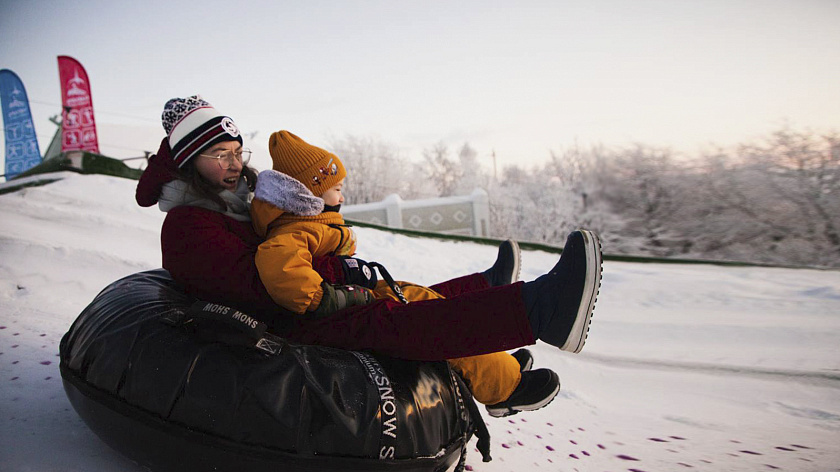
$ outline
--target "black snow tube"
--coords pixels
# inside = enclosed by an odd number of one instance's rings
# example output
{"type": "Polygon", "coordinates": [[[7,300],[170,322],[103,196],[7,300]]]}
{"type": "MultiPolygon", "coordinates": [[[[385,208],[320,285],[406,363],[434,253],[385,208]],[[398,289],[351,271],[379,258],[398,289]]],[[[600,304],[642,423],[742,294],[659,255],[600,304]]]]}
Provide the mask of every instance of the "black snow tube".
{"type": "Polygon", "coordinates": [[[214,323],[197,322],[171,323],[172,319],[185,319],[194,300],[181,292],[164,269],[133,274],[108,286],[84,309],[60,343],[60,368],[67,396],[78,414],[104,442],[138,463],[155,471],[407,471],[451,471],[463,469],[466,445],[481,420],[463,384],[445,362],[411,362],[365,353],[286,343],[274,337],[278,348],[273,355],[240,342],[240,334],[214,323]]]}

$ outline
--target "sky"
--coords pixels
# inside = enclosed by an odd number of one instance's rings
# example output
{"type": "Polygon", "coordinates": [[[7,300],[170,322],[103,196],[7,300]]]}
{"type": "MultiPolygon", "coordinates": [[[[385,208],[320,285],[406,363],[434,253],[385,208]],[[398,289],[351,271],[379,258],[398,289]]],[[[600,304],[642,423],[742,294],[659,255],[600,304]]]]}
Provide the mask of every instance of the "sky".
{"type": "Polygon", "coordinates": [[[468,142],[489,167],[495,154],[498,165],[537,165],[563,149],[601,144],[615,148],[640,143],[690,155],[715,147],[755,141],[782,127],[823,132],[840,129],[840,3],[834,0],[580,1],[342,1],[166,2],[0,0],[0,68],[11,69],[24,81],[43,153],[56,127],[47,119],[61,110],[57,55],[69,55],[84,64],[90,78],[101,151],[115,157],[130,157],[156,150],[163,133],[159,118],[163,105],[170,98],[199,94],[234,120],[248,136],[257,168],[268,168],[267,143],[270,133],[284,128],[321,147],[348,135],[373,137],[396,146],[404,156],[421,159],[423,150],[442,142],[454,152],[468,142]]]}

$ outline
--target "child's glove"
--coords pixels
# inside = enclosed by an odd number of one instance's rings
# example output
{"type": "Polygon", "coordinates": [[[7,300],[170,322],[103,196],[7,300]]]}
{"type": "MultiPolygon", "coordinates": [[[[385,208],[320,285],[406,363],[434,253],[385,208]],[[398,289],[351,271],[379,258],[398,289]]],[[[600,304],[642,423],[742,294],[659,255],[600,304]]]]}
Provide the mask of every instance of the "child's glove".
{"type": "Polygon", "coordinates": [[[339,286],[322,283],[323,295],[320,304],[317,309],[311,313],[317,317],[320,317],[329,315],[345,308],[373,303],[375,300],[371,291],[365,288],[355,285],[343,285],[339,286]]]}
{"type": "Polygon", "coordinates": [[[376,273],[370,265],[365,261],[357,258],[346,256],[339,256],[338,258],[341,262],[346,283],[357,285],[370,289],[375,289],[378,280],[376,273]]]}
{"type": "Polygon", "coordinates": [[[325,256],[321,257],[314,257],[312,261],[312,268],[328,283],[338,285],[358,285],[370,289],[375,289],[378,281],[377,274],[371,265],[364,260],[348,256],[325,256]]]}

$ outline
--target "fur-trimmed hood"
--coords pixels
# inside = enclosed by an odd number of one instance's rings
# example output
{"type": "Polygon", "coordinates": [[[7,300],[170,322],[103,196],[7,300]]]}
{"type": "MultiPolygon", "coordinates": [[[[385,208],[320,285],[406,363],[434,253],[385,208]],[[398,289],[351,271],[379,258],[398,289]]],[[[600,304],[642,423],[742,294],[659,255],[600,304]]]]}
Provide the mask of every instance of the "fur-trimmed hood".
{"type": "Polygon", "coordinates": [[[273,227],[292,221],[308,221],[326,224],[344,224],[343,218],[336,212],[324,212],[324,202],[322,198],[316,196],[299,181],[286,174],[272,170],[266,170],[259,173],[254,198],[251,205],[251,217],[258,235],[265,238],[273,227]]]}
{"type": "Polygon", "coordinates": [[[301,182],[290,176],[281,172],[273,170],[266,170],[259,173],[258,179],[255,191],[255,198],[262,200],[273,205],[279,209],[299,216],[314,216],[324,212],[324,200],[316,196],[305,186],[301,182]]]}
{"type": "Polygon", "coordinates": [[[250,221],[249,214],[249,204],[250,192],[244,178],[240,178],[235,191],[223,190],[218,193],[219,197],[226,203],[224,209],[217,203],[197,193],[187,182],[177,179],[163,184],[158,198],[158,205],[161,211],[166,212],[181,205],[201,207],[221,213],[239,221],[250,221]]]}

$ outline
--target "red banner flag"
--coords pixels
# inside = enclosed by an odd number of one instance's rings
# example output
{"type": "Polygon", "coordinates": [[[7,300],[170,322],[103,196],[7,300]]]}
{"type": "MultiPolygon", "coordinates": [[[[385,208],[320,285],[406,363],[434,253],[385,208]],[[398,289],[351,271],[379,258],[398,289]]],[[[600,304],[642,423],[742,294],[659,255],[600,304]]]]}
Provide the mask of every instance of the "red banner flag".
{"type": "Polygon", "coordinates": [[[68,56],[58,56],[58,62],[62,96],[63,111],[62,116],[62,132],[61,151],[80,150],[95,152],[99,152],[97,135],[93,110],[90,85],[86,71],[78,61],[68,56]]]}

